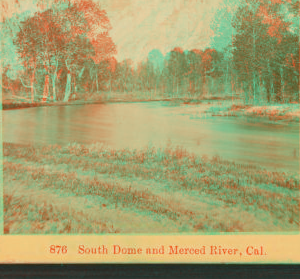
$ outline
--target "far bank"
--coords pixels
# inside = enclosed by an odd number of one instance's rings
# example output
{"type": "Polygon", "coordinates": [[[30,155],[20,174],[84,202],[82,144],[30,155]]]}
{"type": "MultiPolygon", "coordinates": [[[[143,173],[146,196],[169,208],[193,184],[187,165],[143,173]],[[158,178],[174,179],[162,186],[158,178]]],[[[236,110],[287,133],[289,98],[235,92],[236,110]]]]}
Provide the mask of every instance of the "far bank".
{"type": "Polygon", "coordinates": [[[68,102],[59,101],[55,102],[36,102],[32,103],[26,102],[15,102],[8,100],[3,101],[2,106],[2,110],[10,110],[39,107],[78,106],[96,104],[121,103],[148,102],[168,102],[173,105],[177,106],[189,106],[202,105],[201,112],[213,117],[242,117],[253,118],[259,121],[278,122],[283,123],[298,122],[300,118],[300,112],[299,103],[295,102],[289,103],[267,103],[247,104],[237,96],[210,96],[194,98],[186,97],[161,97],[155,98],[151,96],[140,97],[136,97],[130,94],[124,96],[115,94],[113,96],[103,95],[99,97],[86,100],[71,100],[68,102]]]}

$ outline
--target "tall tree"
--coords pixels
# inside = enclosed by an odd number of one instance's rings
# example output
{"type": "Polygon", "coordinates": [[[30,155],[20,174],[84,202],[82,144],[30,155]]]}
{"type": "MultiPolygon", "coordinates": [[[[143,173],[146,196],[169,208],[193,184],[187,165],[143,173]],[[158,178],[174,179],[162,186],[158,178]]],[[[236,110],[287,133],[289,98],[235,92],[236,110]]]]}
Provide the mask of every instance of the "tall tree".
{"type": "MultiPolygon", "coordinates": [[[[34,70],[37,64],[43,65],[45,73],[44,94],[43,93],[44,100],[48,98],[50,76],[52,81],[53,100],[57,100],[56,87],[56,83],[58,76],[62,69],[66,70],[66,78],[65,91],[63,99],[66,103],[69,99],[73,88],[76,93],[76,79],[81,77],[85,67],[83,65],[85,61],[90,60],[97,64],[110,58],[116,51],[115,46],[108,34],[110,27],[108,18],[105,11],[100,9],[99,5],[90,0],[84,0],[73,3],[66,0],[57,1],[63,4],[59,8],[53,4],[54,8],[50,8],[43,12],[38,12],[32,17],[22,23],[22,27],[15,41],[22,59],[29,65],[29,60],[34,70]]],[[[98,83],[98,72],[99,68],[98,65],[94,76],[98,83]]]]}
{"type": "Polygon", "coordinates": [[[266,88],[268,101],[273,100],[281,101],[285,99],[287,84],[287,80],[292,74],[293,78],[289,80],[289,84],[298,84],[299,71],[295,67],[291,68],[292,64],[287,62],[290,58],[299,57],[299,45],[296,43],[299,39],[299,35],[291,32],[291,28],[292,23],[287,15],[291,13],[292,10],[290,1],[276,1],[274,0],[270,2],[265,0],[246,1],[238,10],[233,21],[233,25],[236,31],[233,44],[234,44],[234,65],[239,82],[247,86],[246,92],[248,91],[252,93],[251,98],[255,103],[260,97],[263,88],[266,88]]]}

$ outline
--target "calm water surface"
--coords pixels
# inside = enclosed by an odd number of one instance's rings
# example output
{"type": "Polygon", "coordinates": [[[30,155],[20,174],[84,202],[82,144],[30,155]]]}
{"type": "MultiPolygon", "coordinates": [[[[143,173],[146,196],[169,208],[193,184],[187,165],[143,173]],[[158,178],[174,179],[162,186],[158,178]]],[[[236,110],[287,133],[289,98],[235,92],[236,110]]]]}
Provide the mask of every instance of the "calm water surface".
{"type": "Polygon", "coordinates": [[[84,143],[101,142],[117,148],[141,148],[149,144],[165,147],[168,143],[174,146],[182,146],[189,150],[201,155],[205,154],[209,156],[219,155],[224,158],[233,160],[243,163],[250,163],[259,164],[268,168],[295,172],[299,172],[299,124],[287,125],[251,123],[247,120],[238,118],[206,117],[201,112],[201,105],[190,105],[172,106],[167,103],[156,103],[119,103],[98,105],[45,107],[3,111],[3,142],[23,143],[54,144],[63,145],[73,141],[84,143]]]}

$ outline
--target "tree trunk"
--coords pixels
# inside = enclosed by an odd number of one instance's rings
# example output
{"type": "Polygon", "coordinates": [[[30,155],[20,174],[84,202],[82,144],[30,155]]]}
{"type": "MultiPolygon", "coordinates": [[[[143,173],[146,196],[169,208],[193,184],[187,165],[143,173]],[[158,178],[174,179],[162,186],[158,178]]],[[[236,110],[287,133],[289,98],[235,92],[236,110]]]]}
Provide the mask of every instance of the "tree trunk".
{"type": "Polygon", "coordinates": [[[175,80],[175,74],[173,77],[173,84],[172,91],[174,95],[175,80]]]}
{"type": "Polygon", "coordinates": [[[231,73],[231,84],[232,98],[232,103],[233,101],[233,97],[234,87],[234,83],[233,76],[231,73]]]}
{"type": "Polygon", "coordinates": [[[56,96],[56,81],[57,73],[57,69],[56,69],[54,74],[52,76],[52,82],[53,96],[53,101],[55,102],[57,97],[56,96]]]}
{"type": "Polygon", "coordinates": [[[58,64],[58,60],[56,60],[56,65],[54,74],[52,76],[52,80],[53,96],[53,102],[55,102],[57,98],[56,95],[56,84],[57,72],[58,64]]]}
{"type": "Polygon", "coordinates": [[[268,63],[267,67],[268,71],[268,79],[266,83],[265,81],[266,86],[264,87],[266,87],[267,95],[267,102],[269,103],[271,102],[271,98],[272,78],[270,67],[269,60],[268,63]]]}
{"type": "Polygon", "coordinates": [[[274,87],[273,76],[272,74],[271,81],[271,102],[273,100],[274,96],[274,87]]]}
{"type": "Polygon", "coordinates": [[[35,67],[31,78],[31,101],[33,104],[34,100],[34,86],[35,72],[36,70],[35,67]]]}
{"type": "Polygon", "coordinates": [[[91,88],[91,92],[93,92],[94,88],[94,84],[95,82],[92,78],[92,83],[90,84],[92,84],[91,88]]]}
{"type": "Polygon", "coordinates": [[[43,98],[42,100],[43,102],[47,101],[49,92],[49,75],[46,75],[45,78],[45,82],[43,94],[43,98]]]}
{"type": "Polygon", "coordinates": [[[253,101],[255,104],[256,94],[256,76],[254,72],[253,74],[253,101]]]}
{"type": "Polygon", "coordinates": [[[271,87],[271,85],[267,83],[265,85],[267,96],[267,102],[270,103],[271,98],[270,97],[271,93],[270,95],[271,87]]]}
{"type": "Polygon", "coordinates": [[[284,101],[285,98],[284,93],[284,85],[283,72],[283,68],[281,65],[280,72],[281,86],[281,90],[282,100],[284,101]]]}
{"type": "Polygon", "coordinates": [[[56,83],[55,82],[56,74],[52,77],[52,81],[53,95],[53,100],[55,103],[56,99],[56,83]]]}
{"type": "Polygon", "coordinates": [[[205,95],[205,91],[206,77],[206,69],[205,69],[203,78],[202,91],[202,95],[205,95]]]}
{"type": "Polygon", "coordinates": [[[77,94],[76,80],[76,76],[74,76],[74,93],[77,94]]]}
{"type": "Polygon", "coordinates": [[[196,81],[197,80],[193,79],[192,84],[192,93],[194,96],[196,89],[196,81]]]}
{"type": "Polygon", "coordinates": [[[212,82],[211,85],[211,90],[210,95],[211,97],[213,92],[214,94],[214,79],[215,78],[211,77],[212,82]]]}
{"type": "Polygon", "coordinates": [[[110,94],[112,90],[112,75],[110,73],[110,94]]]}
{"type": "Polygon", "coordinates": [[[66,102],[68,102],[71,92],[71,74],[72,73],[68,72],[67,77],[67,81],[65,91],[65,96],[63,101],[66,102]]]}
{"type": "Polygon", "coordinates": [[[98,74],[96,72],[96,82],[97,92],[97,94],[99,90],[98,83],[98,74]]]}

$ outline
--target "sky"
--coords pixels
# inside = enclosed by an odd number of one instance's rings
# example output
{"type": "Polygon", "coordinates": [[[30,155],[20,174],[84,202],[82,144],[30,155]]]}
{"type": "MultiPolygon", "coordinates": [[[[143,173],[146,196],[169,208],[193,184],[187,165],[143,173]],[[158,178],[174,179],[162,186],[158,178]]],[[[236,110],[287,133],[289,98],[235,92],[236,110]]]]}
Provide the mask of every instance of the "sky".
{"type": "Polygon", "coordinates": [[[223,0],[126,0],[100,0],[102,7],[106,10],[111,22],[112,28],[110,34],[117,47],[118,53],[116,59],[121,60],[128,58],[136,62],[145,59],[152,49],[159,49],[164,55],[175,47],[180,47],[185,50],[198,49],[204,49],[210,46],[214,32],[210,26],[223,0]]]}
{"type": "MultiPolygon", "coordinates": [[[[112,29],[109,33],[117,47],[117,60],[131,59],[136,63],[147,58],[149,52],[154,49],[160,50],[164,55],[176,47],[180,47],[185,50],[198,49],[204,49],[211,46],[215,47],[221,44],[225,46],[229,43],[231,39],[230,21],[224,15],[224,1],[234,2],[236,0],[129,0],[93,0],[99,2],[102,8],[106,10],[111,23],[112,29]],[[221,29],[227,32],[220,32],[220,23],[222,24],[221,29]]],[[[34,0],[19,0],[20,8],[19,12],[29,11],[34,12],[37,10],[36,5],[33,4],[34,0]]],[[[8,6],[4,14],[8,16],[14,12],[13,5],[14,0],[10,0],[8,6]]]]}

